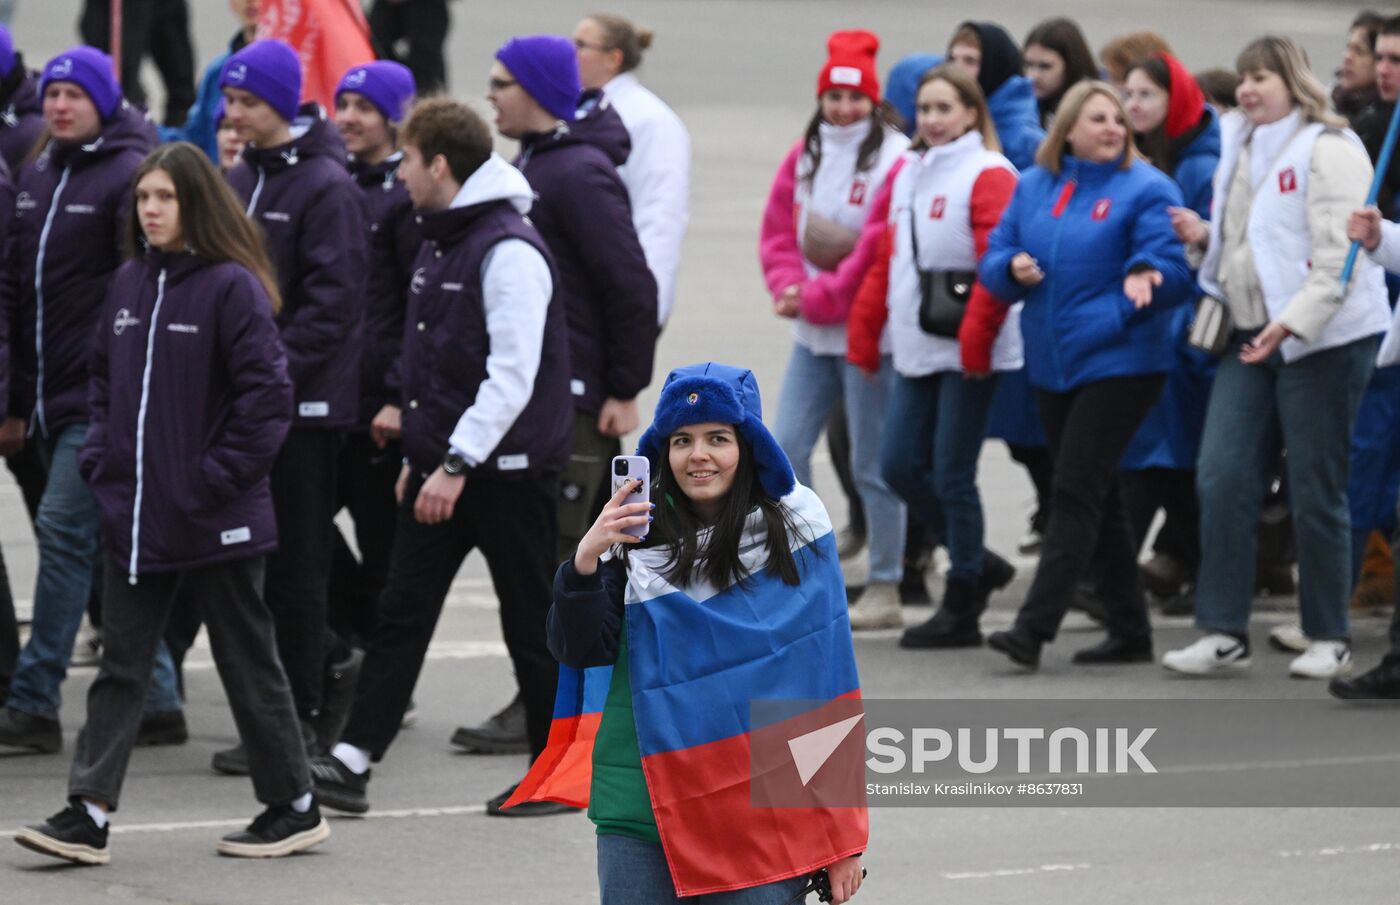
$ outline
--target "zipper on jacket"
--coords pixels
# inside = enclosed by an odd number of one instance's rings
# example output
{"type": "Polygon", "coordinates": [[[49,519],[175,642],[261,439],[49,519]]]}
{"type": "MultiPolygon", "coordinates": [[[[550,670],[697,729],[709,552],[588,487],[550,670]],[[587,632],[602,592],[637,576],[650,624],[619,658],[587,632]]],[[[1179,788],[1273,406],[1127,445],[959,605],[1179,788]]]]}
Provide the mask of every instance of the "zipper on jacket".
{"type": "MultiPolygon", "coordinates": [[[[1077,187],[1077,180],[1071,177],[1064,186],[1052,212],[1052,216],[1055,220],[1055,227],[1052,240],[1051,257],[1053,261],[1058,262],[1059,257],[1058,253],[1061,235],[1065,220],[1063,216],[1077,187]]],[[[1050,305],[1050,323],[1053,327],[1057,320],[1058,307],[1055,303],[1056,295],[1054,289],[1058,267],[1053,265],[1048,276],[1050,284],[1047,288],[1047,294],[1050,305]]],[[[1057,392],[1066,391],[1066,379],[1057,344],[1052,341],[1050,345],[1056,373],[1057,392]]]]}
{"type": "Polygon", "coordinates": [[[163,267],[158,278],[156,300],[151,314],[147,340],[146,357],[143,373],[141,395],[138,411],[135,456],[135,475],[136,481],[133,508],[128,580],[130,586],[137,583],[140,519],[142,504],[144,473],[144,438],[153,363],[154,344],[159,313],[163,300],[166,272],[163,267]]]}
{"type": "Polygon", "coordinates": [[[265,183],[265,171],[262,167],[258,167],[258,179],[244,214],[250,218],[254,216],[254,211],[258,202],[265,183]]]}
{"type": "Polygon", "coordinates": [[[37,428],[40,436],[48,436],[44,408],[44,374],[45,370],[43,340],[44,297],[43,288],[43,273],[48,241],[52,227],[71,169],[65,167],[55,192],[40,235],[35,274],[36,312],[35,344],[37,369],[36,388],[36,403],[33,422],[28,433],[32,436],[37,428]]]}

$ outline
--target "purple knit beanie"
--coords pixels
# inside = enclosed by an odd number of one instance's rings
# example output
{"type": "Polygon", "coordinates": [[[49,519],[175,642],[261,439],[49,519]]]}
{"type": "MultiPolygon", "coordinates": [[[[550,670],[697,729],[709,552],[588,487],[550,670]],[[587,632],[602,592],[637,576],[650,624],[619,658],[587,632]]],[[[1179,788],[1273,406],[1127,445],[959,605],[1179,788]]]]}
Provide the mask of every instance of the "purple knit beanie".
{"type": "Polygon", "coordinates": [[[7,77],[13,69],[15,58],[12,33],[4,25],[0,23],[0,78],[7,77]]]}
{"type": "Polygon", "coordinates": [[[106,54],[90,46],[79,46],[66,51],[50,60],[43,69],[40,85],[41,97],[51,83],[70,82],[79,86],[92,101],[103,121],[110,119],[120,106],[122,94],[113,72],[112,59],[106,54]]]}
{"type": "Polygon", "coordinates": [[[576,48],[570,39],[552,35],[513,37],[497,51],[496,59],[506,66],[525,91],[544,109],[559,119],[570,121],[574,119],[580,94],[582,90],[577,63],[576,48]]]}
{"type": "Polygon", "coordinates": [[[295,50],[283,41],[272,39],[254,41],[232,55],[225,64],[219,83],[221,88],[229,87],[246,90],[264,101],[289,123],[295,119],[299,107],[302,82],[301,62],[295,50]]]}
{"type": "Polygon", "coordinates": [[[392,61],[376,61],[353,67],[344,74],[336,87],[335,96],[337,101],[342,93],[350,92],[362,95],[380,111],[389,123],[396,125],[402,121],[416,94],[416,85],[412,73],[407,67],[392,61]]]}

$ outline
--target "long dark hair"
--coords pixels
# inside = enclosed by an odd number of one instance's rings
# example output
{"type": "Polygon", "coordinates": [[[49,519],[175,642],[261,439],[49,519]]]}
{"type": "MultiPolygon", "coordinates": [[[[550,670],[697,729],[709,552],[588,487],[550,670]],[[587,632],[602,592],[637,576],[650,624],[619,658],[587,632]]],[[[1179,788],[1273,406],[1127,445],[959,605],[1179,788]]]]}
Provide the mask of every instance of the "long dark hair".
{"type": "MultiPolygon", "coordinates": [[[[246,215],[230,189],[201,149],[187,142],[164,144],[151,152],[139,167],[132,181],[132,190],[150,171],[161,170],[169,176],[175,188],[181,229],[185,243],[200,258],[214,263],[231,261],[241,265],[258,279],[268,296],[275,314],[281,309],[281,298],[260,230],[246,215]]],[[[144,246],[137,205],[133,202],[127,222],[126,249],[129,257],[139,257],[144,246]]]]}
{"type": "Polygon", "coordinates": [[[1079,81],[1098,78],[1098,70],[1091,51],[1078,24],[1069,18],[1057,17],[1045,20],[1034,27],[1028,34],[1022,46],[1026,49],[1033,44],[1041,46],[1058,54],[1064,62],[1064,80],[1060,88],[1052,95],[1037,101],[1042,117],[1042,126],[1047,117],[1054,114],[1065,93],[1079,81]]]}
{"type": "MultiPolygon", "coordinates": [[[[1184,144],[1172,141],[1166,134],[1166,118],[1149,133],[1136,133],[1135,137],[1139,150],[1155,167],[1170,176],[1173,171],[1177,154],[1184,144]]],[[[1168,94],[1170,105],[1170,73],[1166,62],[1157,54],[1139,60],[1130,65],[1124,73],[1124,81],[1135,71],[1141,71],[1155,84],[1168,94]]],[[[1196,130],[1188,130],[1188,134],[1194,139],[1196,130]]]]}
{"type": "MultiPolygon", "coordinates": [[[[889,131],[899,131],[900,120],[897,113],[886,101],[882,100],[875,107],[869,117],[869,130],[858,150],[856,171],[862,173],[869,171],[878,161],[880,152],[889,131]]],[[[819,101],[818,107],[810,121],[804,134],[804,155],[811,161],[810,167],[801,177],[810,183],[818,169],[822,154],[820,128],[823,119],[819,101]]]]}
{"type": "Polygon", "coordinates": [[[791,551],[790,538],[798,530],[789,509],[763,492],[750,445],[736,433],[740,453],[733,484],[706,541],[702,545],[699,536],[705,525],[676,481],[667,458],[671,438],[666,439],[657,475],[654,479],[653,495],[657,502],[656,516],[644,546],[652,548],[667,547],[668,559],[664,569],[668,580],[675,584],[685,584],[697,576],[717,588],[743,583],[751,577],[740,557],[742,537],[750,512],[760,511],[767,530],[767,558],[764,568],[780,576],[785,585],[795,586],[801,582],[796,562],[791,551]]]}

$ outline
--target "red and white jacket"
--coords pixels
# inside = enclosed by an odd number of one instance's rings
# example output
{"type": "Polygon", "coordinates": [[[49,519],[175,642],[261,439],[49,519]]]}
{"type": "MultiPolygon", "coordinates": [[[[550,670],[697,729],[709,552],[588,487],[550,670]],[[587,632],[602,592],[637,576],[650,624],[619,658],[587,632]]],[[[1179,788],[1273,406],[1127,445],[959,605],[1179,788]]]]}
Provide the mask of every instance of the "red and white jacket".
{"type": "Polygon", "coordinates": [[[888,197],[887,177],[907,147],[907,138],[889,129],[876,161],[866,172],[856,171],[859,148],[870,131],[869,119],[843,127],[821,123],[821,159],[816,172],[805,178],[811,166],[800,140],[783,160],[772,184],[761,228],[759,255],[769,293],[776,299],[789,285],[801,285],[801,313],[794,325],[794,339],[817,355],[845,355],[846,346],[846,322],[855,293],[873,260],[885,219],[877,214],[888,197]],[[808,216],[813,212],[844,227],[862,232],[854,250],[833,270],[823,270],[804,258],[801,250],[808,216]]]}
{"type": "MultiPolygon", "coordinates": [[[[908,151],[893,181],[886,228],[874,261],[857,293],[849,321],[848,360],[869,372],[878,369],[881,333],[887,326],[895,370],[902,376],[915,377],[963,369],[958,340],[928,334],[920,328],[918,315],[921,298],[919,271],[974,271],[987,246],[988,237],[1011,198],[1017,182],[1016,170],[1002,154],[985,149],[981,134],[974,130],[948,144],[923,151],[908,151]],[[911,208],[918,240],[919,261],[916,266],[910,232],[911,208]]],[[[1015,370],[1023,366],[1018,304],[1013,307],[995,298],[979,283],[975,282],[961,329],[996,338],[974,348],[991,349],[986,361],[969,363],[976,372],[1015,370]]]]}

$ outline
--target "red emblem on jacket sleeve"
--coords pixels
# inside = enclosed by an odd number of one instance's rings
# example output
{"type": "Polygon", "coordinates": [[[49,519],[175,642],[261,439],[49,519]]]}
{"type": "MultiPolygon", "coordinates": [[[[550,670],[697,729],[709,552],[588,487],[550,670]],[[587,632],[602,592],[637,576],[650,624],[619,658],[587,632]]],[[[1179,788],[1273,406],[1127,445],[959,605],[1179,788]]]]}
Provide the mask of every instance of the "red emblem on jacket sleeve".
{"type": "Polygon", "coordinates": [[[867,182],[861,178],[852,183],[848,203],[856,206],[863,205],[867,190],[867,182]]]}
{"type": "Polygon", "coordinates": [[[929,215],[931,219],[942,219],[946,208],[946,196],[939,195],[933,199],[929,215]]]}
{"type": "Polygon", "coordinates": [[[1109,213],[1111,206],[1111,199],[1107,198],[1097,200],[1092,209],[1091,219],[1095,221],[1102,221],[1106,219],[1109,213]]]}
{"type": "Polygon", "coordinates": [[[1295,171],[1291,166],[1280,171],[1278,176],[1280,193],[1290,193],[1297,190],[1297,180],[1295,171]]]}

